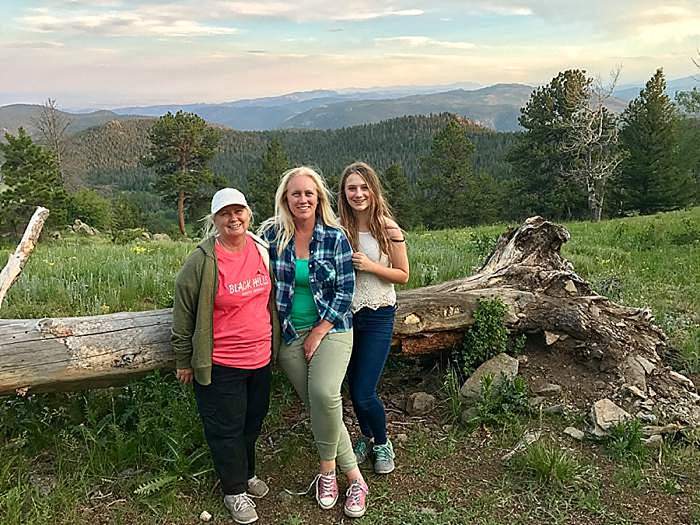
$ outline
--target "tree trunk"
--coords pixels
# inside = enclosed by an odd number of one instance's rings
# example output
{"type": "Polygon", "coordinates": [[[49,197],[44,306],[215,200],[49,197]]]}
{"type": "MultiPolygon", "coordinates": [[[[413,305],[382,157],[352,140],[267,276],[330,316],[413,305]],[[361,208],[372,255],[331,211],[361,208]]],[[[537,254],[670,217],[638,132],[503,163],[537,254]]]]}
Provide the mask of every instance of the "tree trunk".
{"type": "Polygon", "coordinates": [[[19,276],[25,264],[34,248],[43,228],[45,222],[49,215],[49,210],[42,207],[37,207],[29,222],[20,242],[15,251],[9,258],[5,266],[0,274],[0,308],[8,290],[19,276]]]}
{"type": "Polygon", "coordinates": [[[184,211],[185,199],[185,195],[184,191],[180,191],[178,194],[177,206],[178,222],[179,230],[182,236],[186,236],[185,224],[184,211]]]}
{"type": "MultiPolygon", "coordinates": [[[[700,424],[699,398],[691,381],[672,371],[662,362],[668,341],[648,310],[618,305],[595,293],[587,282],[575,273],[570,263],[561,257],[560,248],[569,238],[568,230],[535,216],[501,237],[493,253],[475,275],[440,284],[399,293],[394,340],[401,354],[412,355],[438,352],[460,342],[466,329],[473,324],[473,314],[481,298],[499,298],[508,306],[506,325],[513,334],[537,334],[552,351],[590,365],[590,369],[617,375],[617,387],[620,397],[631,384],[645,396],[655,397],[656,403],[670,419],[700,424]],[[629,372],[644,367],[641,378],[629,372]]],[[[171,316],[170,309],[149,312],[125,313],[82,318],[0,321],[0,394],[31,387],[32,391],[81,388],[107,384],[154,369],[173,366],[173,356],[169,344],[171,316]]]]}

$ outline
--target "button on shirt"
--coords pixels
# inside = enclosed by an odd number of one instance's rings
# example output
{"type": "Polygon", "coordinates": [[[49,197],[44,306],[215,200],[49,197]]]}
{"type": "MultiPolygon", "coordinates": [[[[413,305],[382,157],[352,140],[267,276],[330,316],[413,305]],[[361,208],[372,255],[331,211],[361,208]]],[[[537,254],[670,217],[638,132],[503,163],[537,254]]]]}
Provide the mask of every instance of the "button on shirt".
{"type": "MultiPolygon", "coordinates": [[[[355,277],[352,262],[352,251],[348,239],[340,229],[324,225],[322,222],[316,222],[309,248],[309,284],[320,319],[329,321],[333,326],[330,332],[343,332],[352,329],[352,316],[350,308],[355,284],[355,277]]],[[[300,337],[291,320],[291,310],[294,288],[296,258],[294,237],[279,255],[275,241],[276,229],[270,228],[264,232],[263,236],[269,243],[271,265],[276,279],[276,299],[284,341],[288,343],[300,337]]]]}

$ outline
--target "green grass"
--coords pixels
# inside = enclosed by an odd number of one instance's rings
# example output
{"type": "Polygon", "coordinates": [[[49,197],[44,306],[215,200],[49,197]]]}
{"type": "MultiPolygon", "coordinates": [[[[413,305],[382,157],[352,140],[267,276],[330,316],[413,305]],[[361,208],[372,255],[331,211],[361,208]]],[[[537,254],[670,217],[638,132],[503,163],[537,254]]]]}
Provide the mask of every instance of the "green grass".
{"type": "MultiPolygon", "coordinates": [[[[0,399],[0,523],[65,524],[102,522],[121,523],[147,522],[194,523],[201,510],[209,510],[217,522],[226,522],[191,390],[180,386],[170,374],[154,374],[121,388],[0,399]]],[[[653,492],[657,499],[687,497],[686,521],[700,524],[700,498],[689,495],[700,483],[700,433],[640,460],[639,437],[633,430],[622,431],[615,443],[571,450],[547,436],[505,465],[499,459],[527,430],[568,423],[551,418],[544,421],[523,415],[504,425],[482,425],[474,433],[413,425],[399,453],[396,477],[370,477],[372,505],[362,523],[379,524],[616,523],[638,522],[619,502],[653,492]],[[406,486],[396,486],[396,479],[403,479],[406,486]]],[[[567,224],[573,236],[562,252],[597,290],[626,305],[651,308],[676,349],[674,364],[678,369],[698,373],[700,365],[700,208],[671,213],[604,222],[567,224]]],[[[137,311],[171,306],[174,277],[194,243],[176,242],[113,244],[106,239],[88,240],[70,236],[60,241],[42,240],[4,302],[0,315],[5,318],[88,315],[120,311],[137,311]]],[[[273,494],[284,488],[299,489],[313,477],[315,458],[309,425],[295,416],[299,402],[285,378],[275,374],[271,410],[262,434],[261,473],[279,480],[273,494]]],[[[473,274],[505,225],[436,232],[411,232],[408,236],[411,267],[410,288],[473,274]]],[[[320,519],[309,500],[272,504],[264,510],[279,509],[278,517],[265,522],[292,524],[334,523],[338,515],[320,519]]],[[[460,384],[452,378],[444,381],[444,423],[457,419],[463,408],[454,396],[460,384]]],[[[396,374],[416,364],[400,362],[388,367],[396,374]]],[[[2,265],[12,246],[0,251],[2,265]]]]}

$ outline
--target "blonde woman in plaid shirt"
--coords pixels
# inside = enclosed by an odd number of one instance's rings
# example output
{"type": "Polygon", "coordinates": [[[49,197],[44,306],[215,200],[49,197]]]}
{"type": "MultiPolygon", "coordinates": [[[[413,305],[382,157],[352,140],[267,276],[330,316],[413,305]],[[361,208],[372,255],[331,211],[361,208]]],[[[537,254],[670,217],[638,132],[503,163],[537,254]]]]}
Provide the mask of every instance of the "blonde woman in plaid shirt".
{"type": "Polygon", "coordinates": [[[309,410],[315,443],[320,457],[319,473],[314,480],[316,499],[322,509],[331,509],[338,499],[338,485],[336,479],[336,465],[346,475],[348,482],[344,511],[347,516],[359,517],[365,514],[368,488],[357,465],[350,438],[343,421],[341,387],[352,352],[352,322],[351,305],[355,282],[351,247],[330,205],[330,194],[321,176],[309,167],[298,167],[284,173],[275,197],[275,215],[262,224],[261,233],[270,246],[270,259],[276,282],[276,297],[283,339],[278,359],[297,392],[309,410]]]}

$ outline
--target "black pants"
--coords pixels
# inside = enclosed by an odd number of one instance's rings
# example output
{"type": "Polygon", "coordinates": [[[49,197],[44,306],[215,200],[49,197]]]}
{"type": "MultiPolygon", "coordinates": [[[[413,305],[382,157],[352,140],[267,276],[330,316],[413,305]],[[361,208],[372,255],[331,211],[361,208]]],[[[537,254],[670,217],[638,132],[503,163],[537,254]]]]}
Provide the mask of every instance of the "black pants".
{"type": "Polygon", "coordinates": [[[203,386],[194,381],[194,391],[207,442],[213,458],[213,462],[225,495],[244,493],[247,489],[247,480],[255,476],[255,444],[261,430],[262,423],[268,411],[271,379],[271,369],[269,364],[259,369],[250,370],[213,365],[211,385],[203,386]]]}

